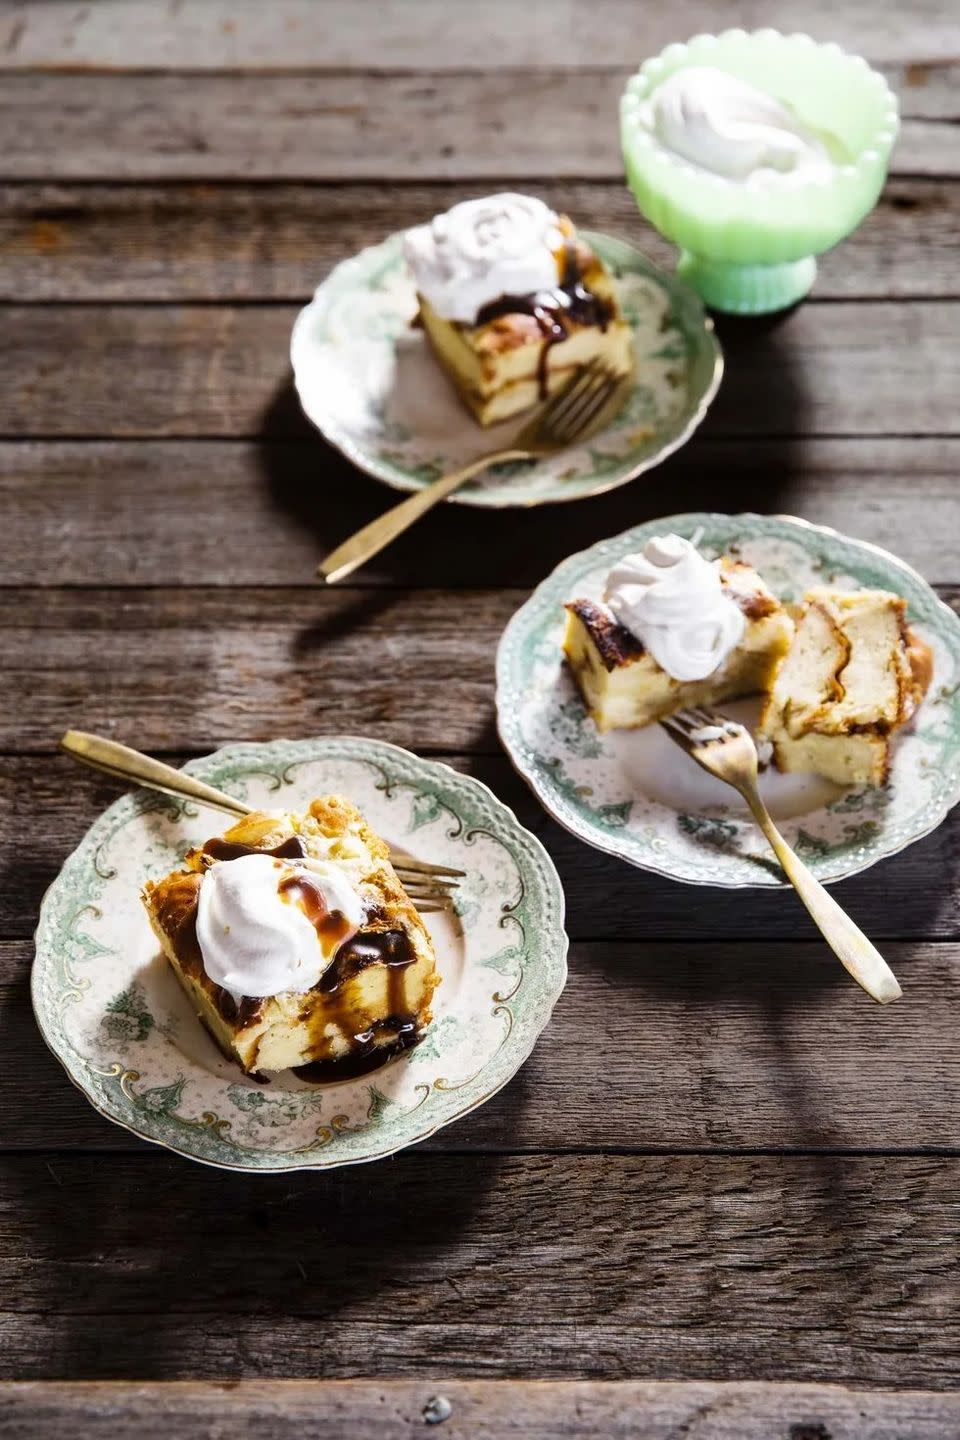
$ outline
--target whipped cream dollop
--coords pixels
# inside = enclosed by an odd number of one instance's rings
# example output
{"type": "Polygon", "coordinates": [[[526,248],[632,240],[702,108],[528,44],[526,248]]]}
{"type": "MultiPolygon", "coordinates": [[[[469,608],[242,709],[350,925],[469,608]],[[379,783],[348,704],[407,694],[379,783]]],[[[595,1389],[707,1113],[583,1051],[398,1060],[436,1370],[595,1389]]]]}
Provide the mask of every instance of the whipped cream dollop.
{"type": "Polygon", "coordinates": [[[210,978],[234,997],[264,997],[289,992],[304,992],[316,985],[341,944],[361,925],[365,910],[360,896],[333,862],[311,861],[309,869],[256,853],[212,865],[204,874],[199,890],[196,932],[205,971],[210,978]],[[315,925],[300,902],[305,892],[318,901],[328,915],[339,912],[343,925],[327,927],[315,925]]]}
{"type": "Polygon", "coordinates": [[[683,682],[703,679],[716,672],[743,637],[746,621],[743,613],[722,587],[718,562],[710,562],[688,541],[672,533],[649,540],[642,552],[627,555],[608,572],[603,600],[616,620],[638,638],[661,667],[676,680],[683,682]]]}
{"type": "Polygon", "coordinates": [[[537,198],[513,193],[501,193],[486,198],[461,202],[429,223],[407,231],[404,241],[404,254],[419,290],[440,317],[472,325],[482,307],[504,295],[524,295],[556,287],[561,278],[559,258],[565,245],[557,214],[537,198]]]}
{"type": "Polygon", "coordinates": [[[663,146],[698,167],[735,181],[761,181],[774,173],[805,180],[834,168],[825,147],[813,132],[801,124],[792,112],[774,97],[728,73],[710,66],[692,66],[678,70],[656,88],[647,108],[647,122],[663,146]]]}

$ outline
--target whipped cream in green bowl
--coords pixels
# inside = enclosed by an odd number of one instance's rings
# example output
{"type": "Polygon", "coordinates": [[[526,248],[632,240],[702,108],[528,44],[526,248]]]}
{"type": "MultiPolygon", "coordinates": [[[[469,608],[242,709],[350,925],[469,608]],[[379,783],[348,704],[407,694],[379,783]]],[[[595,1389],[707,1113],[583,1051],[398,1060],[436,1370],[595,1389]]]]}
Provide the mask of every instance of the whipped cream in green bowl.
{"type": "Polygon", "coordinates": [[[785,36],[773,30],[731,30],[719,35],[699,35],[686,44],[675,44],[645,62],[628,83],[621,101],[621,135],[627,180],[641,211],[659,232],[682,248],[677,270],[712,308],[738,313],[765,313],[801,300],[814,283],[817,256],[846,237],[872,209],[882,188],[898,126],[898,104],[884,77],[834,44],[818,44],[805,35],[785,36]]]}

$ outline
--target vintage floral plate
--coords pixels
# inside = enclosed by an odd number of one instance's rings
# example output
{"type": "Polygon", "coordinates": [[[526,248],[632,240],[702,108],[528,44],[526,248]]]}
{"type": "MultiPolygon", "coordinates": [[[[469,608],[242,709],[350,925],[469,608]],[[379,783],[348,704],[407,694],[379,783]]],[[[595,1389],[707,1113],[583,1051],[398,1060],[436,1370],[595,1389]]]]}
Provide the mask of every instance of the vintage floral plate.
{"type": "MultiPolygon", "coordinates": [[[[296,321],[290,346],[294,380],[305,414],[356,466],[400,489],[413,491],[484,452],[508,444],[520,421],[482,430],[464,409],[430,353],[422,331],[410,327],[418,309],[414,286],[401,254],[401,233],[337,265],[296,321]]],[[[699,298],[684,283],[658,269],[631,245],[605,235],[583,232],[615,275],[620,301],[635,333],[636,382],[626,404],[609,427],[586,443],[545,460],[495,467],[450,497],[456,503],[496,507],[578,499],[610,489],[655,466],[686,441],[703,418],[720,382],[722,354],[699,298]]]]}
{"type": "MultiPolygon", "coordinates": [[[[933,830],[960,797],[960,622],[916,572],[885,551],[790,517],[706,514],[677,515],[639,526],[566,559],[538,588],[507,625],[497,656],[497,703],[500,734],[511,759],[553,817],[586,842],[638,865],[684,882],[734,887],[784,884],[781,873],[736,793],[698,768],[658,726],[600,734],[587,715],[562,658],[563,602],[580,594],[598,598],[611,563],[667,530],[696,539],[707,555],[734,551],[755,566],[782,600],[795,601],[813,584],[880,587],[901,593],[909,602],[909,616],[934,652],[934,682],[911,730],[898,738],[890,783],[880,790],[845,791],[813,776],[782,776],[771,770],[761,778],[761,789],[786,836],[823,882],[855,874],[933,830]]],[[[724,711],[749,723],[757,718],[759,701],[723,705],[724,711]]]]}
{"type": "Polygon", "coordinates": [[[173,869],[187,845],[198,843],[227,822],[215,812],[144,791],[123,797],[95,823],[46,895],[38,927],[32,986],[35,1013],[45,1040],[99,1112],[146,1139],[206,1163],[244,1171],[324,1168],[377,1158],[422,1139],[487,1100],[508,1081],[528,1056],[565,983],[567,946],[561,885],[545,849],[480,782],[385,743],[338,738],[230,746],[187,766],[190,772],[264,808],[300,808],[321,792],[350,795],[392,846],[466,871],[455,917],[427,915],[442,975],[432,1024],[422,1044],[362,1079],[312,1086],[286,1071],[259,1085],[224,1058],[200,1025],[157,946],[137,895],[143,881],[173,869]]]}

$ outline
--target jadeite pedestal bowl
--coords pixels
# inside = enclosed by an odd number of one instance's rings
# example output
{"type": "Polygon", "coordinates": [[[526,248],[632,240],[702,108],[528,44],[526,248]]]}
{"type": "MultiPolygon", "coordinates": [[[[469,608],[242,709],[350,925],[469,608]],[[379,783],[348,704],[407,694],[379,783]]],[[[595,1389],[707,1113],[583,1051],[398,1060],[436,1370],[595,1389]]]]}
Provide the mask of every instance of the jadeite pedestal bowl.
{"type": "Polygon", "coordinates": [[[817,256],[848,236],[872,209],[882,188],[898,126],[897,100],[882,75],[833,44],[816,44],[809,36],[732,30],[717,36],[701,34],[686,44],[673,44],[645,63],[629,81],[621,102],[621,136],[628,183],[643,214],[663,236],[681,247],[677,270],[714,310],[756,315],[782,309],[803,298],[814,283],[817,256]],[[693,65],[717,67],[765,91],[790,106],[801,122],[822,136],[836,165],[828,176],[799,183],[775,174],[756,187],[709,172],[665,149],[644,121],[646,104],[658,85],[678,70],[693,65]]]}

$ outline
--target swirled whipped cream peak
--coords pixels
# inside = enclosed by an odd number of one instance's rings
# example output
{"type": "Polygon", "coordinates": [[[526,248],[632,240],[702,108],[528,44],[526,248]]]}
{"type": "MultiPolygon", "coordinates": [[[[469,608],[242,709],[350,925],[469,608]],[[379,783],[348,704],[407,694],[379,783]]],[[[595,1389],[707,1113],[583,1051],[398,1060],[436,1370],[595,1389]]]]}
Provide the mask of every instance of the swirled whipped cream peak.
{"type": "Polygon", "coordinates": [[[556,287],[560,281],[564,236],[558,215],[535,197],[507,192],[459,203],[430,222],[407,231],[404,241],[404,255],[419,291],[440,318],[472,325],[483,306],[505,295],[525,295],[556,287]]]}
{"type": "Polygon", "coordinates": [[[799,181],[825,175],[834,167],[820,139],[797,119],[790,109],[771,95],[722,70],[707,66],[692,66],[677,70],[655,89],[645,111],[646,122],[664,148],[703,169],[732,180],[761,183],[775,173],[799,181]]]}
{"type": "Polygon", "coordinates": [[[309,991],[317,984],[341,944],[358,930],[365,914],[362,899],[334,863],[310,860],[309,867],[287,863],[264,853],[254,853],[214,864],[202,874],[195,929],[206,974],[238,1001],[243,997],[261,997],[309,991]]]}
{"type": "Polygon", "coordinates": [[[659,665],[675,680],[683,682],[705,679],[719,669],[743,638],[746,620],[741,608],[723,589],[718,562],[707,561],[690,541],[671,533],[650,539],[642,551],[625,556],[608,573],[603,600],[615,619],[640,640],[659,665]]]}

